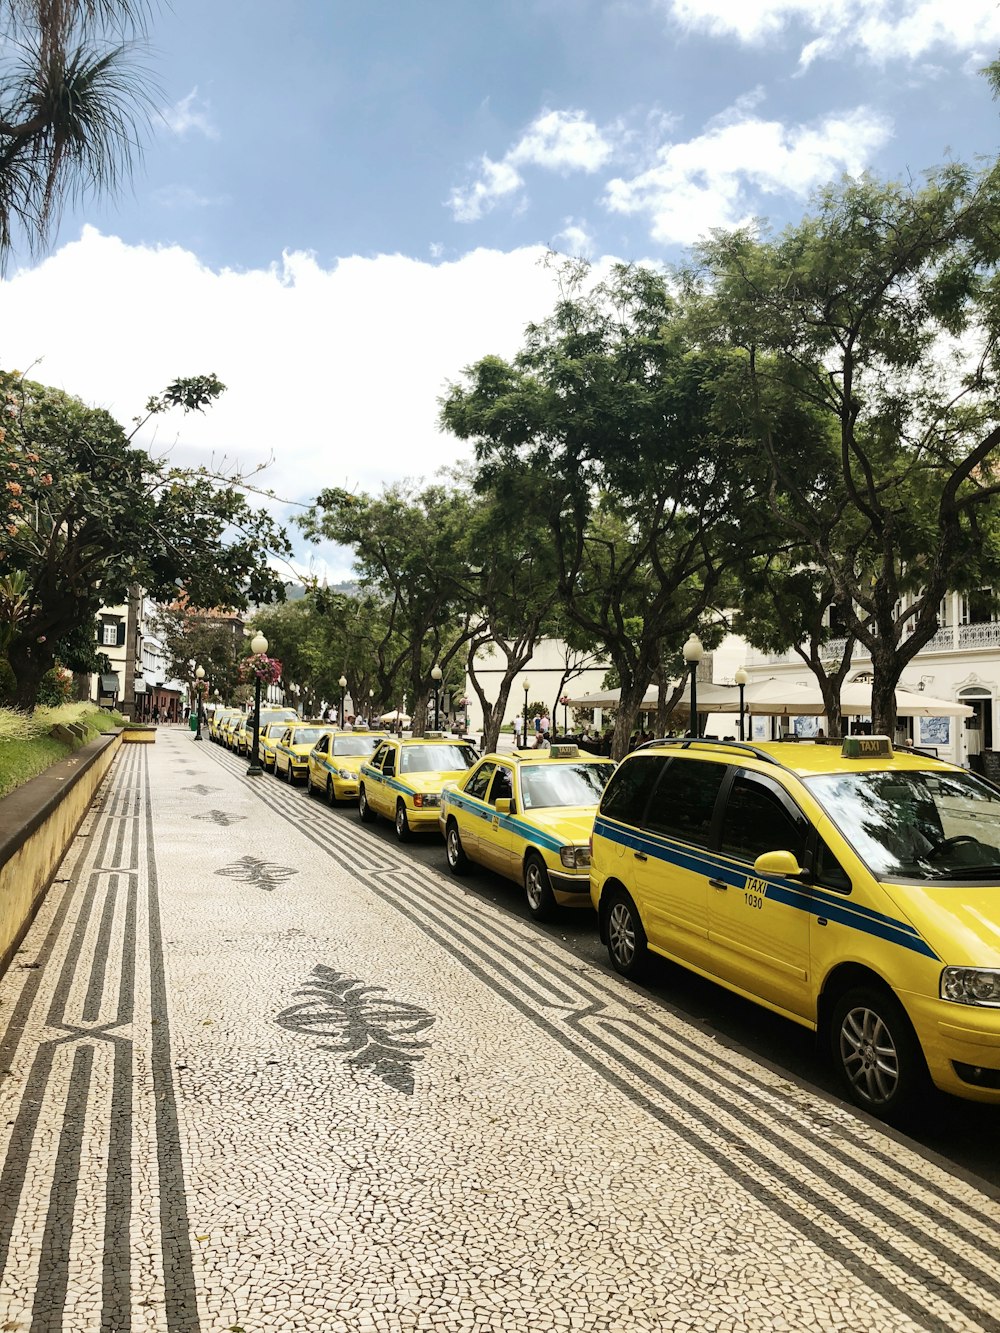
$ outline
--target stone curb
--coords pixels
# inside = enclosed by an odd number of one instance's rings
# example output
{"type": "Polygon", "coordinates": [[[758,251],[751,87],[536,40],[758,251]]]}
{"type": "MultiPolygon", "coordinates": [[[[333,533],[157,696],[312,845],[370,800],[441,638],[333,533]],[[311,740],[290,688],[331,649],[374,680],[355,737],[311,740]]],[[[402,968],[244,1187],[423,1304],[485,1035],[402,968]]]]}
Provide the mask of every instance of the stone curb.
{"type": "Polygon", "coordinates": [[[121,731],[108,732],[53,765],[0,800],[0,976],[6,971],[46,893],[53,875],[88,810],[95,791],[106,774],[121,741],[121,731]]]}

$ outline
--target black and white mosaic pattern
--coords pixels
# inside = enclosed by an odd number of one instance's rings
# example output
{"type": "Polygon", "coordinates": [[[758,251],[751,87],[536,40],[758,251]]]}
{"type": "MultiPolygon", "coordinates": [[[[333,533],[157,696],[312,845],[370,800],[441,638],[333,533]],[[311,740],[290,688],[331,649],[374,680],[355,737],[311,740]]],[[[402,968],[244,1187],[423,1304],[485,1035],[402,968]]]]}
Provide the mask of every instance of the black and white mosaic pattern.
{"type": "Polygon", "coordinates": [[[988,1193],[919,1156],[900,1140],[721,1044],[615,979],[554,949],[544,932],[496,911],[342,814],[270,780],[246,779],[244,763],[214,746],[194,746],[200,778],[223,789],[237,828],[191,820],[192,799],[165,781],[172,759],[191,756],[189,736],[161,731],[156,747],[126,747],[27,939],[19,962],[0,983],[0,1126],[5,1154],[0,1190],[0,1321],[30,1330],[299,1331],[322,1333],[503,1333],[827,1330],[903,1333],[1000,1329],[1000,1207],[988,1193]],[[284,883],[273,868],[295,871],[293,892],[246,892],[284,883]]]}
{"type": "Polygon", "coordinates": [[[429,1042],[417,1037],[434,1023],[434,1016],[418,1006],[386,998],[384,987],[367,985],[320,963],[314,969],[310,983],[297,993],[308,998],[284,1010],[277,1017],[278,1024],[290,1031],[324,1037],[322,1049],[348,1055],[350,1064],[356,1068],[368,1068],[390,1087],[410,1095],[414,1089],[413,1065],[422,1060],[429,1042]]]}

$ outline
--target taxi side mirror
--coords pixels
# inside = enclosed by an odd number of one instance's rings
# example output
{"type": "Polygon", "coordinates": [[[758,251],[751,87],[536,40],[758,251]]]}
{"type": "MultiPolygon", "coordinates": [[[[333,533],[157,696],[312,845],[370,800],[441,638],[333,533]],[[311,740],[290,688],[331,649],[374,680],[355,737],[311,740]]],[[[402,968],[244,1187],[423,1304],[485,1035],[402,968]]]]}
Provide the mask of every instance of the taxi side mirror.
{"type": "Polygon", "coordinates": [[[805,873],[799,865],[793,853],[784,849],[764,853],[757,858],[754,863],[754,874],[761,876],[778,876],[786,878],[799,878],[805,873]]]}
{"type": "Polygon", "coordinates": [[[509,814],[512,812],[513,802],[511,798],[498,798],[495,803],[496,814],[509,814]]]}

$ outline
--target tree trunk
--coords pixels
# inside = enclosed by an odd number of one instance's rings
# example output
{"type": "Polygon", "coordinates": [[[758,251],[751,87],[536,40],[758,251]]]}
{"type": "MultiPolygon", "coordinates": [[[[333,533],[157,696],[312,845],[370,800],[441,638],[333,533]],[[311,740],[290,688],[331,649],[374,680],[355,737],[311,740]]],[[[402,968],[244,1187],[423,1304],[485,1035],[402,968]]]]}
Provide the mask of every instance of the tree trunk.
{"type": "Polygon", "coordinates": [[[872,729],[874,734],[894,737],[896,726],[896,708],[895,691],[902,669],[893,647],[890,643],[884,648],[878,645],[872,655],[873,676],[872,689],[872,729]]]}
{"type": "Polygon", "coordinates": [[[42,677],[54,664],[54,655],[38,645],[27,644],[22,640],[14,640],[9,651],[8,659],[16,677],[16,689],[14,693],[15,706],[28,711],[32,710],[36,705],[42,677]]]}
{"type": "Polygon", "coordinates": [[[630,739],[635,728],[639,710],[645,694],[646,684],[633,681],[628,687],[622,686],[619,705],[613,732],[611,758],[618,762],[628,753],[630,739]]]}

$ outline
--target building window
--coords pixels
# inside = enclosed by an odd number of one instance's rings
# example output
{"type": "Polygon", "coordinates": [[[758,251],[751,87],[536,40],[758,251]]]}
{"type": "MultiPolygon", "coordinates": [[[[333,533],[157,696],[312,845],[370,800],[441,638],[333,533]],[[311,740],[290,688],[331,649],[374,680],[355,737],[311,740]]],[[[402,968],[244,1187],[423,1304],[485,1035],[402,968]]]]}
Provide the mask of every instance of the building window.
{"type": "Polygon", "coordinates": [[[116,646],[118,642],[118,627],[114,622],[108,621],[104,621],[102,628],[102,637],[101,641],[104,646],[116,646]]]}

